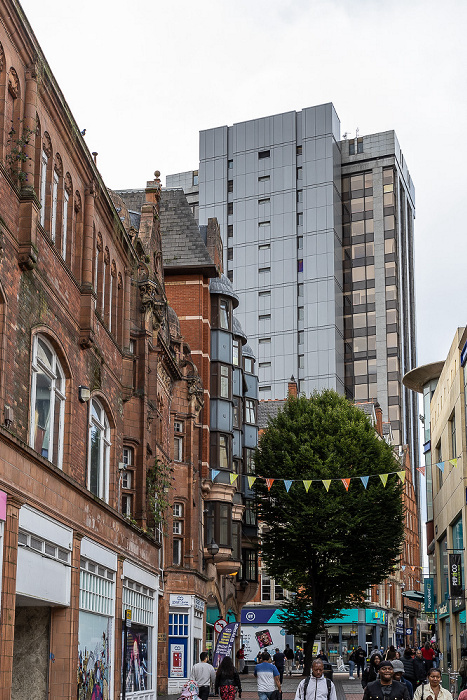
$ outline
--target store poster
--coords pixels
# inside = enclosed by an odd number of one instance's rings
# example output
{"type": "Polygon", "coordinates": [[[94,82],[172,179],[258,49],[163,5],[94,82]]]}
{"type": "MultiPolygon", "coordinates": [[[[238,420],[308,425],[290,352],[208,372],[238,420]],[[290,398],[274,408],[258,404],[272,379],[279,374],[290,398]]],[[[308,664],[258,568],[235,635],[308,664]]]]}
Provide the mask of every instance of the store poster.
{"type": "Polygon", "coordinates": [[[149,628],[133,623],[127,631],[126,652],[126,691],[130,692],[145,691],[151,689],[151,675],[150,662],[151,658],[150,649],[150,639],[149,628]]]}
{"type": "Polygon", "coordinates": [[[170,657],[170,678],[184,678],[185,676],[184,672],[185,652],[185,648],[184,644],[178,643],[171,643],[169,651],[170,657]]]}
{"type": "Polygon", "coordinates": [[[78,668],[78,700],[109,700],[109,680],[111,671],[109,642],[111,638],[112,623],[111,618],[85,612],[79,612],[78,668]]]}

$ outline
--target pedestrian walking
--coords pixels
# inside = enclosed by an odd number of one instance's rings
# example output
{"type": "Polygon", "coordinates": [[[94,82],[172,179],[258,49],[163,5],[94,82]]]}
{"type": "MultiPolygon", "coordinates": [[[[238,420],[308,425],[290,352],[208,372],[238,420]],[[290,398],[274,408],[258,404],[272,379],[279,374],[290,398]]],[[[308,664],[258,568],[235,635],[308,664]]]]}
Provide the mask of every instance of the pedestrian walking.
{"type": "Polygon", "coordinates": [[[257,679],[258,700],[269,700],[270,696],[276,689],[280,692],[281,686],[278,668],[271,663],[271,658],[268,652],[263,652],[261,655],[261,662],[255,666],[254,674],[257,679]]]}
{"type": "Polygon", "coordinates": [[[208,652],[201,652],[200,657],[200,662],[193,665],[191,672],[191,677],[198,685],[198,695],[201,700],[208,700],[210,691],[211,684],[214,684],[216,679],[216,673],[214,668],[208,661],[208,652]]]}
{"type": "Polygon", "coordinates": [[[361,671],[363,676],[363,671],[365,666],[366,656],[364,651],[360,645],[359,645],[355,653],[356,655],[356,659],[357,677],[360,678],[360,673],[361,671]]]}
{"type": "Polygon", "coordinates": [[[356,650],[352,650],[352,651],[348,659],[349,669],[349,680],[354,680],[354,672],[356,660],[356,650]]]}
{"type": "Polygon", "coordinates": [[[388,660],[392,661],[396,658],[396,654],[397,652],[394,646],[394,645],[391,644],[388,648],[388,649],[385,656],[385,660],[388,660]]]}
{"type": "Polygon", "coordinates": [[[414,692],[414,688],[412,684],[404,676],[404,666],[401,660],[394,660],[391,662],[394,670],[393,676],[394,680],[402,683],[406,686],[411,700],[413,699],[414,692]]]}
{"type": "Polygon", "coordinates": [[[243,673],[245,665],[245,646],[243,643],[236,655],[237,661],[238,671],[239,673],[243,673]]]}
{"type": "Polygon", "coordinates": [[[431,668],[428,678],[428,683],[419,686],[414,693],[414,700],[453,700],[450,692],[441,686],[441,672],[439,669],[431,668]]]}
{"type": "Polygon", "coordinates": [[[378,679],[378,672],[382,661],[382,657],[379,653],[375,653],[370,659],[368,666],[364,670],[362,674],[362,687],[365,688],[368,684],[373,682],[378,679]]]}
{"type": "Polygon", "coordinates": [[[303,653],[302,651],[298,646],[294,658],[295,664],[298,670],[301,670],[303,663],[303,653]]]}
{"type": "Polygon", "coordinates": [[[315,659],[312,664],[312,675],[304,679],[299,684],[295,696],[295,700],[337,700],[336,690],[334,684],[331,680],[324,677],[324,662],[320,659],[315,659]]]}
{"type": "Polygon", "coordinates": [[[426,642],[422,649],[422,654],[428,676],[430,670],[434,664],[434,660],[436,657],[436,652],[428,642],[426,642]]]}
{"type": "Polygon", "coordinates": [[[407,680],[414,686],[416,686],[416,680],[414,664],[414,653],[411,647],[407,646],[405,650],[401,660],[404,666],[404,675],[407,680]]]}
{"type": "Polygon", "coordinates": [[[364,691],[363,700],[410,700],[407,688],[404,684],[394,680],[394,669],[391,661],[381,661],[379,668],[379,674],[377,680],[373,681],[367,685],[364,691]]]}
{"type": "Polygon", "coordinates": [[[272,658],[273,663],[279,671],[280,677],[280,682],[282,685],[284,672],[285,656],[283,652],[280,652],[279,648],[276,648],[274,656],[272,658]]]}
{"type": "Polygon", "coordinates": [[[294,653],[292,649],[290,648],[289,644],[286,644],[286,646],[283,653],[284,653],[285,659],[285,674],[291,676],[292,674],[292,668],[294,657],[294,653]]]}
{"type": "Polygon", "coordinates": [[[235,700],[236,691],[241,699],[242,691],[241,683],[238,672],[235,669],[232,660],[230,656],[225,656],[222,661],[216,673],[215,686],[215,693],[220,695],[221,700],[235,700]]]}
{"type": "Polygon", "coordinates": [[[322,649],[321,649],[316,658],[321,660],[324,662],[329,663],[328,658],[324,650],[322,649]]]}
{"type": "Polygon", "coordinates": [[[463,690],[467,689],[467,656],[465,650],[463,650],[462,658],[459,667],[458,671],[460,676],[461,676],[462,680],[461,690],[463,690]]]}
{"type": "Polygon", "coordinates": [[[421,650],[416,650],[414,659],[413,660],[413,664],[416,683],[416,687],[426,682],[427,675],[425,663],[423,659],[422,652],[421,650]]]}

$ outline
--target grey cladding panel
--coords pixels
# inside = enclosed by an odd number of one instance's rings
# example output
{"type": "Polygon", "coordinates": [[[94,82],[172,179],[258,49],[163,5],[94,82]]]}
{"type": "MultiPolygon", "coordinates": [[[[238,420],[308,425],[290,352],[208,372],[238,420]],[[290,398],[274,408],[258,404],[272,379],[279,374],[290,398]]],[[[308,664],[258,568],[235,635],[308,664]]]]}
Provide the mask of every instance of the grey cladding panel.
{"type": "Polygon", "coordinates": [[[217,330],[213,330],[211,334],[211,361],[218,361],[230,364],[232,364],[232,336],[228,332],[217,330]]]}
{"type": "Polygon", "coordinates": [[[255,426],[247,424],[244,424],[243,429],[244,442],[244,446],[248,448],[254,448],[257,446],[258,438],[258,428],[255,426]]]}
{"type": "Polygon", "coordinates": [[[258,379],[256,375],[245,374],[244,377],[246,384],[247,388],[245,392],[245,396],[249,398],[258,398],[258,379]]]}
{"type": "Polygon", "coordinates": [[[224,432],[232,432],[233,418],[233,411],[232,404],[228,401],[217,399],[211,399],[210,408],[211,418],[211,422],[210,426],[211,430],[216,430],[224,432]]]}

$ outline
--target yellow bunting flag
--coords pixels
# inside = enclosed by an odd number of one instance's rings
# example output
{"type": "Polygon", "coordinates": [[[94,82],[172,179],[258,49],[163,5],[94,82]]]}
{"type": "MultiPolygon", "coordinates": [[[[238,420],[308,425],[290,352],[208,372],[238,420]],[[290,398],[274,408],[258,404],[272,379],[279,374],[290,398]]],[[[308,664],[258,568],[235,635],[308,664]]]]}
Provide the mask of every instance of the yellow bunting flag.
{"type": "Polygon", "coordinates": [[[350,483],[350,478],[342,478],[341,480],[344,485],[346,489],[346,491],[348,491],[350,483]]]}
{"type": "Polygon", "coordinates": [[[250,489],[251,489],[256,479],[257,478],[253,476],[249,476],[247,477],[248,481],[248,485],[250,489]]]}
{"type": "Polygon", "coordinates": [[[306,491],[307,493],[309,489],[312,482],[311,480],[303,480],[303,483],[306,491]]]}
{"type": "Polygon", "coordinates": [[[457,467],[457,460],[458,462],[457,458],[452,458],[454,459],[449,460],[450,464],[451,464],[455,467],[457,467]]]}
{"type": "Polygon", "coordinates": [[[322,482],[324,485],[326,489],[326,491],[330,491],[329,490],[331,482],[331,480],[322,480],[322,482]]]}
{"type": "Polygon", "coordinates": [[[381,474],[379,475],[384,487],[385,487],[387,482],[388,476],[388,474],[381,474]]]}
{"type": "Polygon", "coordinates": [[[397,472],[397,474],[403,484],[405,482],[405,478],[406,474],[405,475],[405,471],[406,470],[397,472]]]}
{"type": "Polygon", "coordinates": [[[238,477],[238,474],[232,473],[230,473],[230,483],[233,484],[238,477]]]}
{"type": "Polygon", "coordinates": [[[268,492],[270,490],[275,479],[273,478],[266,478],[266,483],[268,488],[268,492]]]}

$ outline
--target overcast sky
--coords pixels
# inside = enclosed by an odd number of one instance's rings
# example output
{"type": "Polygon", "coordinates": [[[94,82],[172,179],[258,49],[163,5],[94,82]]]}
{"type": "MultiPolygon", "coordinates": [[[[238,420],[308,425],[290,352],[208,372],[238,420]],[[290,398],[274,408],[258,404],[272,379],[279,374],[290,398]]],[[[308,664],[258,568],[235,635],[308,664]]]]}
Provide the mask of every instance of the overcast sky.
{"type": "Polygon", "coordinates": [[[81,0],[80,4],[55,0],[22,0],[22,5],[80,128],[87,128],[86,139],[90,151],[98,151],[98,167],[110,188],[142,188],[157,168],[165,175],[198,167],[198,130],[333,101],[341,121],[341,133],[354,134],[358,126],[361,135],[395,129],[416,188],[416,275],[419,364],[445,358],[457,326],[467,324],[465,309],[467,230],[461,210],[465,192],[467,77],[467,2],[463,0],[270,0],[182,0],[163,2],[144,0],[81,0]]]}

